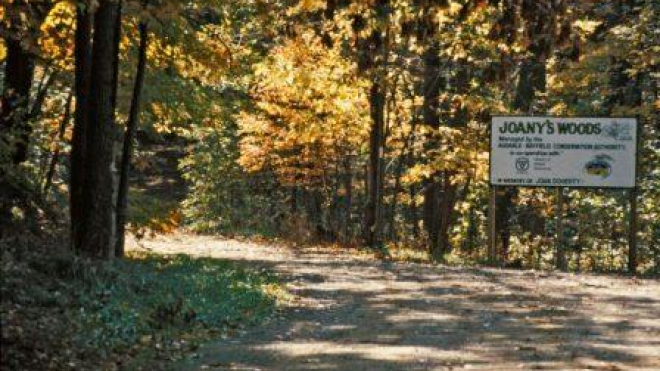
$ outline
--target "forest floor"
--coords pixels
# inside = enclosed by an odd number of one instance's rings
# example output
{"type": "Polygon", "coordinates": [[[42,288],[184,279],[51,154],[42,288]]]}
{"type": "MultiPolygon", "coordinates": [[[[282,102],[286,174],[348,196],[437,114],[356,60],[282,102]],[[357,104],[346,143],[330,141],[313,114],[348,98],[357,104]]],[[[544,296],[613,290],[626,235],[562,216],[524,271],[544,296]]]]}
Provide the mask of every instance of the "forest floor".
{"type": "Polygon", "coordinates": [[[330,248],[294,248],[281,245],[185,235],[175,235],[144,240],[132,248],[166,254],[177,253],[226,259],[269,269],[280,275],[292,296],[273,321],[241,333],[206,344],[186,361],[170,365],[172,370],[263,370],[490,370],[660,370],[660,281],[622,277],[484,268],[462,268],[412,263],[380,261],[368,255],[330,248]]]}

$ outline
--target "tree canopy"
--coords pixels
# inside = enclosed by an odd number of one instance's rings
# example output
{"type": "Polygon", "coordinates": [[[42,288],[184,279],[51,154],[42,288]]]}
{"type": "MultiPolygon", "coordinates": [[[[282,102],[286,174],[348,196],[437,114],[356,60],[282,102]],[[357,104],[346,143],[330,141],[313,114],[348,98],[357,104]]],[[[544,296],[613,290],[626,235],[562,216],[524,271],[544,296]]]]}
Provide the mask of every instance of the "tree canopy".
{"type": "MultiPolygon", "coordinates": [[[[296,224],[318,238],[345,244],[365,244],[377,249],[407,247],[426,250],[437,260],[463,259],[481,261],[487,257],[489,117],[499,114],[638,116],[641,124],[639,183],[639,267],[656,270],[660,258],[658,212],[660,201],[658,133],[658,72],[660,6],[653,0],[595,2],[510,0],[475,1],[383,0],[360,1],[324,0],[193,1],[185,2],[163,0],[31,1],[14,0],[0,5],[0,60],[4,63],[1,167],[13,196],[2,205],[21,208],[19,184],[32,184],[33,193],[65,210],[71,197],[71,224],[78,223],[76,200],[88,197],[89,206],[104,201],[93,214],[102,214],[117,201],[121,137],[131,122],[139,126],[127,136],[129,143],[140,137],[135,158],[127,157],[133,171],[149,166],[139,146],[151,143],[177,143],[184,154],[179,166],[189,188],[180,213],[190,228],[218,232],[285,234],[296,224]],[[135,90],[141,45],[145,45],[144,83],[135,90]],[[101,199],[93,200],[105,186],[109,193],[101,199]],[[96,167],[109,170],[97,176],[96,167]]],[[[626,248],[627,196],[624,192],[568,190],[567,234],[569,269],[622,270],[630,259],[626,248]]],[[[547,189],[503,189],[497,198],[498,260],[530,267],[554,266],[555,193],[547,189]]],[[[97,221],[109,229],[114,211],[97,221]]]]}

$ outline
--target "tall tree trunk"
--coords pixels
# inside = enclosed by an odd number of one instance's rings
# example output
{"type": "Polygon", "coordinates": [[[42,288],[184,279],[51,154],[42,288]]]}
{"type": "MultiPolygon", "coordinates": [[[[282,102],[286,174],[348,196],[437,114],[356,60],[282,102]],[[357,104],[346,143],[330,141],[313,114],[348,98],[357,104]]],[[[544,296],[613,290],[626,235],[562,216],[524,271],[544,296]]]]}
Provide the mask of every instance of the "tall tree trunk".
{"type": "Polygon", "coordinates": [[[83,200],[83,195],[85,176],[85,158],[87,150],[87,135],[89,124],[89,99],[91,84],[92,52],[92,29],[93,23],[92,12],[89,2],[83,6],[78,6],[76,12],[75,53],[75,92],[76,108],[72,135],[71,164],[71,176],[69,181],[71,232],[72,249],[78,252],[81,243],[84,205],[83,200]]]}
{"type": "MultiPolygon", "coordinates": [[[[6,55],[4,77],[4,89],[0,98],[0,148],[7,149],[7,153],[0,153],[0,238],[6,233],[3,227],[10,226],[13,219],[11,209],[19,195],[20,189],[10,182],[6,176],[5,164],[19,164],[27,159],[28,142],[31,128],[27,121],[29,98],[34,72],[34,57],[24,50],[19,41],[6,37],[6,55]]],[[[10,231],[11,227],[5,230],[10,231]]]]}
{"type": "MultiPolygon", "coordinates": [[[[424,74],[423,91],[424,95],[423,108],[423,120],[424,124],[433,129],[438,129],[440,124],[439,109],[439,96],[441,87],[439,43],[432,39],[424,54],[423,59],[425,69],[424,74]]],[[[437,261],[441,260],[442,256],[440,236],[439,230],[440,224],[440,212],[439,185],[435,174],[423,181],[424,192],[423,219],[425,228],[429,239],[428,244],[429,252],[433,260],[437,261]]]]}
{"type": "Polygon", "coordinates": [[[11,207],[24,198],[26,190],[20,187],[7,176],[8,165],[17,165],[27,160],[28,155],[29,141],[32,130],[29,120],[29,102],[35,67],[35,57],[29,50],[29,45],[34,45],[35,39],[27,37],[37,34],[40,25],[52,5],[50,2],[31,2],[24,0],[14,0],[4,13],[2,31],[6,52],[3,88],[0,98],[0,147],[2,151],[0,155],[0,236],[11,229],[12,216],[11,207]]]}
{"type": "Polygon", "coordinates": [[[140,105],[146,69],[146,62],[147,58],[146,54],[148,42],[148,26],[146,22],[141,22],[139,26],[140,40],[138,62],[137,70],[133,92],[129,116],[124,137],[122,158],[120,172],[119,187],[117,201],[117,241],[115,251],[116,257],[123,257],[124,253],[126,216],[128,201],[130,166],[134,148],[135,135],[139,122],[140,105]]]}
{"type": "Polygon", "coordinates": [[[94,21],[95,27],[92,57],[92,81],[90,95],[90,109],[85,168],[85,179],[83,193],[83,223],[81,228],[80,253],[92,257],[106,259],[114,257],[115,240],[114,193],[113,177],[115,132],[113,96],[115,76],[114,65],[116,19],[119,15],[119,5],[117,1],[109,0],[101,0],[94,21]]]}
{"type": "Polygon", "coordinates": [[[372,124],[371,124],[369,146],[368,189],[368,199],[365,211],[365,244],[371,248],[379,247],[381,242],[381,212],[382,186],[380,173],[382,168],[381,161],[382,146],[384,131],[384,125],[385,91],[380,81],[374,81],[371,86],[369,99],[370,103],[372,124]]]}
{"type": "MultiPolygon", "coordinates": [[[[370,70],[371,85],[369,96],[371,123],[369,145],[369,160],[365,174],[367,200],[364,211],[363,238],[365,244],[370,247],[377,248],[381,246],[382,212],[382,159],[384,146],[385,128],[385,110],[387,96],[386,91],[387,71],[386,64],[389,53],[388,45],[389,41],[389,19],[391,11],[389,0],[376,0],[374,6],[375,17],[380,25],[385,25],[385,35],[380,27],[375,27],[366,39],[358,37],[356,45],[358,53],[357,58],[359,72],[370,70]]],[[[356,16],[353,23],[354,32],[358,33],[363,30],[365,19],[361,16],[356,16]]]]}
{"type": "Polygon", "coordinates": [[[113,108],[117,106],[117,99],[119,83],[119,69],[120,57],[119,59],[121,36],[121,30],[122,12],[123,0],[113,0],[118,2],[117,9],[117,14],[115,18],[114,28],[113,49],[113,80],[112,85],[113,87],[111,100],[113,108]]]}
{"type": "Polygon", "coordinates": [[[27,153],[30,134],[32,130],[27,120],[28,116],[30,91],[34,75],[34,56],[24,49],[20,41],[12,38],[6,38],[6,55],[4,81],[4,90],[2,96],[0,119],[1,139],[9,149],[8,158],[12,163],[17,164],[24,162],[27,158],[27,153]]]}

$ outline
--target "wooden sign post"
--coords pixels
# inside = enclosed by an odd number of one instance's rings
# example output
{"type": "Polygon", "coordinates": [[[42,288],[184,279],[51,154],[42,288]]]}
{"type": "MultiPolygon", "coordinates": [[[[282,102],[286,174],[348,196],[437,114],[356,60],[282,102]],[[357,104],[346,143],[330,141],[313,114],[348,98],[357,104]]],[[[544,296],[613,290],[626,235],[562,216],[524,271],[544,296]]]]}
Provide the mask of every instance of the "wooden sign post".
{"type": "Polygon", "coordinates": [[[496,249],[497,243],[496,208],[496,194],[497,190],[495,185],[490,187],[489,204],[489,212],[488,235],[488,263],[494,265],[496,261],[497,253],[496,249]]]}
{"type": "Polygon", "coordinates": [[[638,229],[637,196],[637,189],[636,187],[629,190],[629,200],[630,204],[629,213],[628,248],[628,272],[632,274],[636,274],[638,262],[637,259],[637,233],[638,229]]]}
{"type": "Polygon", "coordinates": [[[564,196],[563,187],[558,187],[557,190],[556,221],[556,269],[564,271],[567,269],[565,236],[564,229],[563,217],[564,211],[564,196]]]}

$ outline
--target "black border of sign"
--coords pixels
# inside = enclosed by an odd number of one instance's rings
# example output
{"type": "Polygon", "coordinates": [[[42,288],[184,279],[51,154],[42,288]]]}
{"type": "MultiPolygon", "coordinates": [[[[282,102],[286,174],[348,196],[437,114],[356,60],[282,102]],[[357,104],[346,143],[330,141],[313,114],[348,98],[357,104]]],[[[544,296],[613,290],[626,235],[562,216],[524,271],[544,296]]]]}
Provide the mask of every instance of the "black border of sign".
{"type": "Polygon", "coordinates": [[[488,181],[489,187],[508,187],[531,188],[561,188],[595,189],[618,190],[630,190],[638,188],[638,179],[639,145],[642,133],[639,115],[635,116],[607,116],[603,115],[581,116],[563,116],[541,115],[512,115],[498,114],[490,116],[490,121],[488,125],[489,153],[489,166],[488,181]],[[493,119],[496,117],[527,117],[550,118],[554,119],[563,118],[575,119],[586,118],[610,118],[631,119],[635,120],[636,130],[634,165],[634,183],[633,187],[612,187],[580,186],[552,185],[531,185],[499,184],[493,184],[492,179],[492,149],[493,129],[492,131],[493,119]]]}

